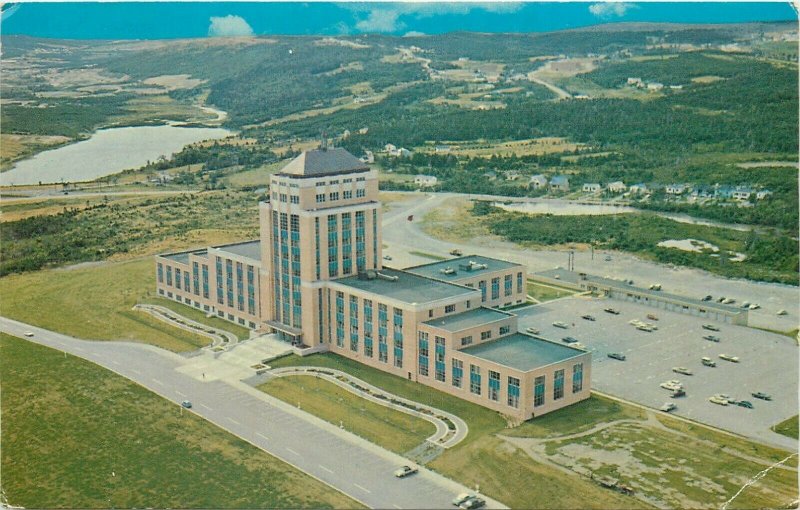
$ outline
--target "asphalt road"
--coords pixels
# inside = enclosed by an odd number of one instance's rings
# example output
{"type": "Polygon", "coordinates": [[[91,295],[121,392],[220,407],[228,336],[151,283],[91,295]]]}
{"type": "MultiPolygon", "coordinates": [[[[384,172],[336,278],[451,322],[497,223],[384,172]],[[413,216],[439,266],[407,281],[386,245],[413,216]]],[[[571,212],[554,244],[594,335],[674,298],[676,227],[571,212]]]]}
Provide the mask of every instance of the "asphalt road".
{"type": "MultiPolygon", "coordinates": [[[[188,398],[193,404],[191,411],[372,508],[452,508],[451,501],[456,494],[469,491],[466,487],[424,468],[416,475],[403,479],[394,478],[393,471],[409,461],[240,382],[216,380],[208,383],[175,370],[187,360],[180,356],[149,345],[118,342],[84,341],[0,317],[0,331],[23,338],[26,331],[34,332],[34,337],[25,339],[86,359],[115,372],[178,404],[188,398]]],[[[489,508],[505,508],[499,502],[487,498],[489,508]]]]}
{"type": "Polygon", "coordinates": [[[674,413],[687,418],[762,441],[793,449],[798,447],[797,441],[770,431],[769,427],[798,413],[798,347],[791,338],[746,327],[717,323],[720,332],[708,331],[701,327],[709,320],[652,308],[643,305],[602,298],[575,297],[561,299],[514,311],[519,317],[520,328],[536,327],[545,338],[559,341],[566,336],[573,336],[593,352],[592,371],[592,388],[656,409],[667,402],[675,402],[678,407],[674,413]],[[733,399],[753,402],[754,410],[731,405],[725,407],[709,403],[708,398],[717,393],[729,394],[733,399]],[[684,384],[687,397],[670,399],[670,392],[660,387],[660,383],[676,378],[684,384]],[[640,331],[628,323],[632,318],[656,324],[658,330],[651,332],[640,331]],[[752,392],[766,392],[773,396],[772,402],[752,398],[752,392]],[[740,357],[740,363],[732,363],[718,358],[723,353],[740,357]],[[626,354],[626,361],[619,361],[606,357],[610,351],[626,354]],[[694,373],[690,376],[674,373],[672,367],[687,367],[694,373]],[[701,357],[710,357],[718,364],[714,369],[701,364],[701,357]],[[721,339],[719,343],[703,340],[703,335],[713,334],[721,339]],[[567,323],[568,329],[556,328],[551,324],[556,321],[567,323]],[[602,311],[607,307],[618,309],[622,313],[615,315],[602,311]],[[580,317],[586,313],[597,319],[591,322],[580,317]],[[654,314],[659,320],[648,320],[647,314],[654,314]]]}
{"type": "MultiPolygon", "coordinates": [[[[636,284],[646,287],[652,283],[661,283],[665,292],[697,298],[707,295],[732,297],[739,303],[746,301],[760,304],[762,309],[750,312],[750,324],[759,327],[787,331],[797,328],[800,321],[800,289],[792,286],[723,278],[701,270],[664,265],[639,259],[632,255],[619,252],[595,250],[594,256],[588,251],[575,253],[575,270],[615,278],[633,279],[636,284]],[[775,313],[783,308],[789,314],[778,317],[775,313]],[[605,260],[606,255],[612,256],[610,261],[605,260]]],[[[452,249],[458,248],[466,254],[473,253],[517,262],[525,265],[530,273],[551,269],[557,266],[567,267],[567,251],[546,250],[534,251],[522,248],[513,243],[490,239],[474,241],[467,239],[458,243],[441,241],[425,234],[420,228],[422,217],[450,198],[489,198],[484,196],[461,195],[448,193],[409,193],[411,200],[394,203],[384,217],[383,241],[389,248],[383,251],[391,256],[393,260],[383,262],[392,267],[400,268],[431,262],[431,259],[410,255],[409,251],[419,251],[447,257],[452,249]],[[413,214],[415,218],[410,223],[407,216],[413,214]]],[[[499,201],[503,197],[493,197],[499,201]]]]}

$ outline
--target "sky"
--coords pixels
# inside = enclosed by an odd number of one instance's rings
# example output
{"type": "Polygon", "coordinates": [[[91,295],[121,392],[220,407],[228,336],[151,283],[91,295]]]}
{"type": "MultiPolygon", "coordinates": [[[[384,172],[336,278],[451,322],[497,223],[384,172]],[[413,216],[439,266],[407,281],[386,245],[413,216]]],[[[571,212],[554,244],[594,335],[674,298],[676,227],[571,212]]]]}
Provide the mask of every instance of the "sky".
{"type": "Polygon", "coordinates": [[[434,34],[453,31],[508,32],[540,32],[617,22],[730,23],[740,22],[798,20],[797,15],[790,2],[616,2],[612,3],[572,2],[475,2],[467,3],[445,2],[382,2],[378,3],[344,2],[59,2],[3,4],[0,33],[64,39],[160,39],[217,36],[237,36],[278,34],[353,35],[371,33],[398,35],[434,34]]]}

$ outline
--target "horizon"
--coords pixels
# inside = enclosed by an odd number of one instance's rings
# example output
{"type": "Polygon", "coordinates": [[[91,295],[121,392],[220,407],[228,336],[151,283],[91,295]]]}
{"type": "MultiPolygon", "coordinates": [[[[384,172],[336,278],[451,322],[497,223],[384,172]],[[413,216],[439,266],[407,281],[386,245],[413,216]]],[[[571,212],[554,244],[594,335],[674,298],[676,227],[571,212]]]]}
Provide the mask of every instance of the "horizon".
{"type": "Polygon", "coordinates": [[[2,15],[2,34],[66,40],[146,40],[249,36],[366,36],[370,35],[409,36],[437,35],[455,32],[505,33],[539,33],[627,24],[724,25],[747,23],[797,22],[797,14],[790,2],[689,2],[685,3],[573,2],[400,3],[388,3],[202,2],[65,2],[61,3],[27,3],[5,4],[2,15]],[[163,22],[180,18],[180,23],[163,22]]]}

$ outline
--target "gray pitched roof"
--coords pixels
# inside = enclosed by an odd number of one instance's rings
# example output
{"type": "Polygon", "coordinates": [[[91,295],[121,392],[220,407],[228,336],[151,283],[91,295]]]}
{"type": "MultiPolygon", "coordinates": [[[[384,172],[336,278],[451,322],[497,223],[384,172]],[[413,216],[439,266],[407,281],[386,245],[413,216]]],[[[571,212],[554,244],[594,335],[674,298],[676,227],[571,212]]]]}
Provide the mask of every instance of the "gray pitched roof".
{"type": "Polygon", "coordinates": [[[338,147],[325,149],[317,149],[304,152],[285,166],[279,173],[289,175],[304,177],[315,177],[360,171],[369,171],[368,166],[343,148],[338,147]]]}

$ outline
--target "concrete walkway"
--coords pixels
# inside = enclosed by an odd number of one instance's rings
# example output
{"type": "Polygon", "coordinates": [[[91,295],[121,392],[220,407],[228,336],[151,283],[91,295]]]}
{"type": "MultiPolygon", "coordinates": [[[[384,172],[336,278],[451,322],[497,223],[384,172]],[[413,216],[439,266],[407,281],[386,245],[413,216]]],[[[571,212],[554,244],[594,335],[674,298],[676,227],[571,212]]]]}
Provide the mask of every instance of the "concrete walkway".
{"type": "Polygon", "coordinates": [[[312,376],[321,378],[334,384],[362,398],[397,411],[421,418],[436,425],[436,432],[426,440],[444,448],[449,448],[461,442],[468,435],[468,426],[461,418],[448,412],[394,395],[372,385],[347,373],[338,370],[319,367],[298,366],[280,368],[272,370],[268,373],[276,377],[295,376],[312,376]],[[454,431],[449,428],[448,421],[454,425],[454,431]]]}
{"type": "Polygon", "coordinates": [[[232,333],[218,329],[213,328],[207,325],[187,318],[168,308],[162,306],[149,304],[138,304],[133,307],[134,310],[142,311],[150,315],[171,325],[211,339],[213,343],[205,349],[221,350],[230,345],[235,345],[238,341],[238,337],[232,333]]]}

